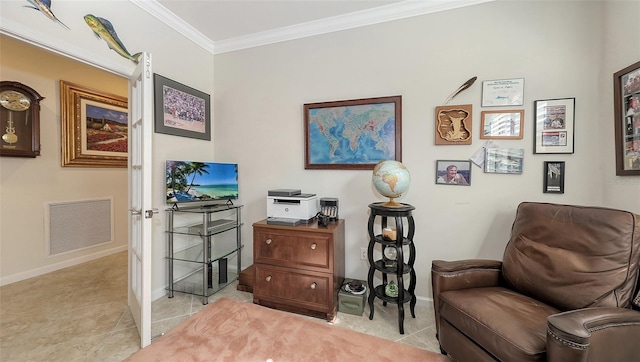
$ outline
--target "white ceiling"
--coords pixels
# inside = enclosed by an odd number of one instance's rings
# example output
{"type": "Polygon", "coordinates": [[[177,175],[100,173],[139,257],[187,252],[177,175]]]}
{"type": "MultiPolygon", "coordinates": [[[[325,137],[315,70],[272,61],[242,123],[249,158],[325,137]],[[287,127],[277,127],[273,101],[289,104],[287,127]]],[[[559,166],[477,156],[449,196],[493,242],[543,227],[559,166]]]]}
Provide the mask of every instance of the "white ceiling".
{"type": "Polygon", "coordinates": [[[327,1],[290,0],[286,1],[268,0],[247,1],[243,0],[230,1],[226,0],[156,0],[160,4],[214,42],[272,30],[299,24],[400,2],[402,0],[353,0],[327,1]]]}
{"type": "Polygon", "coordinates": [[[137,5],[201,46],[215,54],[342,30],[431,13],[487,2],[495,0],[129,0],[137,5]]]}

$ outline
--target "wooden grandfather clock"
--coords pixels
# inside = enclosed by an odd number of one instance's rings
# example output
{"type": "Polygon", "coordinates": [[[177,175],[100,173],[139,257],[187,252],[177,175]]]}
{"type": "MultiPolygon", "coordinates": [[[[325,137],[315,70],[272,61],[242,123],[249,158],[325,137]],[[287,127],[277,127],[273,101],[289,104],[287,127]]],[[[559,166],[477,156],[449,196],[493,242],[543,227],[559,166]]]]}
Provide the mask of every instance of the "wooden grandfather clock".
{"type": "Polygon", "coordinates": [[[40,154],[40,106],[39,102],[44,98],[33,89],[21,83],[12,81],[0,81],[0,133],[2,133],[0,140],[0,156],[21,157],[29,157],[34,158],[40,154]]]}

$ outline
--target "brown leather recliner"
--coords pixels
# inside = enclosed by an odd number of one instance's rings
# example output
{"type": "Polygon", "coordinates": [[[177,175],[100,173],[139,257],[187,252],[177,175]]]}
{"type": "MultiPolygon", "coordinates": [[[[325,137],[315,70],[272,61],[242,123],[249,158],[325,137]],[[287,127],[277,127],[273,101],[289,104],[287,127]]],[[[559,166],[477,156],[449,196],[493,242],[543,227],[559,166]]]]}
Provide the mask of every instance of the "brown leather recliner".
{"type": "Polygon", "coordinates": [[[432,264],[432,282],[437,333],[442,352],[459,361],[640,361],[640,216],[629,212],[604,208],[524,202],[519,205],[509,241],[504,252],[503,261],[478,260],[448,261],[435,260],[432,264]]]}

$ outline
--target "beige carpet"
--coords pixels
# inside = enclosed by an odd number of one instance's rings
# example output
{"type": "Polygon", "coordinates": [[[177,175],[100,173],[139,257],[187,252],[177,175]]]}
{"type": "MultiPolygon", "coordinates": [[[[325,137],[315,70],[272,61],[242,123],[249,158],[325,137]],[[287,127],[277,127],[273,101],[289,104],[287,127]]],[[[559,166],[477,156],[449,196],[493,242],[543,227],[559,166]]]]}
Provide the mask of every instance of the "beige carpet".
{"type": "Polygon", "coordinates": [[[309,361],[415,361],[430,362],[449,361],[448,358],[439,354],[331,325],[323,321],[305,318],[297,315],[267,308],[258,305],[222,298],[187,320],[156,340],[149,346],[133,354],[125,361],[271,361],[276,362],[309,361]]]}

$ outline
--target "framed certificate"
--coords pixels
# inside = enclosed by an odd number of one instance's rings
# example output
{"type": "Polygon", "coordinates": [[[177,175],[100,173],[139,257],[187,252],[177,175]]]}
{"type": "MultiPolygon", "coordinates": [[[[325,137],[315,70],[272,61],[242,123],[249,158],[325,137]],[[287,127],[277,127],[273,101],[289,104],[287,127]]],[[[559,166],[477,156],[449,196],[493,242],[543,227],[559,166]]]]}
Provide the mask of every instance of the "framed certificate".
{"type": "Polygon", "coordinates": [[[482,86],[482,107],[507,106],[521,106],[524,102],[524,78],[519,78],[515,79],[508,79],[483,81],[482,86]]]}

